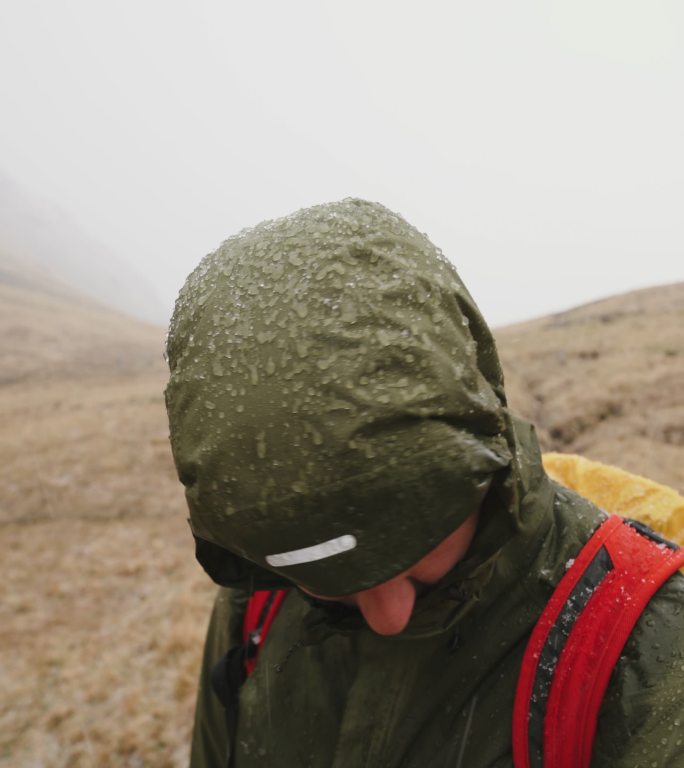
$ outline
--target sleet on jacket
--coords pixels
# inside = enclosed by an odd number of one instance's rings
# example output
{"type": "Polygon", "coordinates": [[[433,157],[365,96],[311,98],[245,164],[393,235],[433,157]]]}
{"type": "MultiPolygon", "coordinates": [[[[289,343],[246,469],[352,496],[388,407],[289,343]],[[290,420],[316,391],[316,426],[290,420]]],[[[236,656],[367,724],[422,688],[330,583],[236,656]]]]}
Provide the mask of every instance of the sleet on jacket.
{"type": "MultiPolygon", "coordinates": [[[[605,516],[598,508],[546,477],[532,427],[507,410],[501,370],[491,333],[455,270],[423,234],[380,205],[352,199],[308,209],[240,233],[202,261],[181,291],[170,328],[168,354],[171,373],[166,393],[174,458],[185,489],[199,560],[221,589],[207,638],[192,750],[192,766],[231,766],[235,768],[501,768],[511,765],[511,713],[516,681],[528,635],[567,565],[605,516]],[[430,591],[418,599],[408,627],[398,636],[378,636],[349,608],[312,599],[292,588],[273,624],[254,674],[242,686],[230,727],[207,679],[211,666],[239,637],[244,596],[252,589],[300,585],[320,595],[340,596],[376,586],[419,560],[479,508],[478,532],[465,558],[430,591]],[[338,542],[338,553],[303,563],[280,555],[331,541],[338,542]]],[[[601,712],[592,765],[596,768],[684,767],[684,587],[679,573],[662,587],[635,628],[613,676],[601,712]]]]}

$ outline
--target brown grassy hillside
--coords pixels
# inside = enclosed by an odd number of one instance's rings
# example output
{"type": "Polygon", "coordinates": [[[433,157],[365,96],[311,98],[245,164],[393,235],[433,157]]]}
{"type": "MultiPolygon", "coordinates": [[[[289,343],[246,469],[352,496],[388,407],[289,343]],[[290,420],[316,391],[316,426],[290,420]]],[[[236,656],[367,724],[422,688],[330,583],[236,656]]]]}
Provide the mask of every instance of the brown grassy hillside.
{"type": "Polygon", "coordinates": [[[204,624],[214,590],[194,563],[182,496],[171,462],[162,394],[166,373],[161,356],[164,330],[137,322],[42,284],[5,280],[0,291],[0,569],[0,766],[184,766],[204,624]]]}
{"type": "Polygon", "coordinates": [[[512,407],[536,423],[544,448],[565,452],[574,452],[651,477],[684,492],[684,282],[635,292],[599,301],[565,312],[497,330],[496,336],[506,375],[507,387],[512,407]]]}
{"type": "Polygon", "coordinates": [[[68,378],[76,381],[97,374],[127,376],[138,371],[148,370],[153,364],[160,362],[163,348],[163,333],[159,328],[139,322],[68,292],[50,281],[16,280],[6,273],[0,273],[0,327],[2,334],[0,345],[0,385],[29,380],[32,384],[38,380],[68,378]]]}
{"type": "MultiPolygon", "coordinates": [[[[94,306],[64,291],[42,287],[33,279],[0,282],[0,589],[0,766],[91,767],[185,766],[196,675],[213,588],[194,563],[182,494],[171,463],[162,395],[166,372],[160,355],[164,332],[94,306]]],[[[682,341],[684,286],[671,286],[615,298],[498,332],[513,404],[540,424],[546,447],[577,451],[651,475],[682,489],[683,359],[682,341]]]]}
{"type": "Polygon", "coordinates": [[[117,516],[145,508],[143,514],[162,514],[170,500],[167,488],[171,480],[162,396],[165,368],[162,358],[164,331],[158,327],[149,326],[75,296],[53,292],[51,285],[40,282],[21,284],[0,281],[0,415],[3,437],[0,447],[0,521],[23,521],[47,518],[117,516]],[[164,475],[168,483],[149,499],[141,496],[151,473],[164,475]]]}

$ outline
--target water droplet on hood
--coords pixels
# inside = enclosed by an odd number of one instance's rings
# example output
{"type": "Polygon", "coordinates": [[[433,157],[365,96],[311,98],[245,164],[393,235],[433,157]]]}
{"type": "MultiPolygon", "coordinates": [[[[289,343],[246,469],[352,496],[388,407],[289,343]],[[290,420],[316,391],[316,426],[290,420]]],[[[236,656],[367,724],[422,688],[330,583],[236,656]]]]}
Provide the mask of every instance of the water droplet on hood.
{"type": "Polygon", "coordinates": [[[257,434],[256,439],[256,448],[257,456],[261,459],[265,459],[267,452],[265,433],[262,431],[257,434]]]}

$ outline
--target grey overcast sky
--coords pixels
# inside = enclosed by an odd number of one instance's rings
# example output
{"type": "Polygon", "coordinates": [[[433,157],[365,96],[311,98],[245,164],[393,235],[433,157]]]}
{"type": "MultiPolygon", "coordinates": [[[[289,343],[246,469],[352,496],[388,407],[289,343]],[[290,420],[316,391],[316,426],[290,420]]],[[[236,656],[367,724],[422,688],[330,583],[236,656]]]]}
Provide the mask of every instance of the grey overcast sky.
{"type": "Polygon", "coordinates": [[[383,202],[427,233],[456,265],[491,324],[499,325],[555,311],[628,289],[684,280],[684,4],[679,0],[536,0],[464,2],[232,0],[4,0],[0,5],[0,169],[40,196],[57,202],[81,227],[151,278],[169,309],[184,278],[202,256],[240,228],[313,204],[353,195],[383,202]]]}

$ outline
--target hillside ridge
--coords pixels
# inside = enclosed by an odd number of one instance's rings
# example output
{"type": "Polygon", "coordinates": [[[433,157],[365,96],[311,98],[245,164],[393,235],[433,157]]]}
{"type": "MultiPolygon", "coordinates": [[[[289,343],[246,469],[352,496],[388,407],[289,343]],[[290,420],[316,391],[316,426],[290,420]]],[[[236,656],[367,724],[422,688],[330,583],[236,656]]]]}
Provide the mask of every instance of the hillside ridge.
{"type": "Polygon", "coordinates": [[[684,491],[684,307],[684,282],[638,290],[582,305],[562,312],[494,330],[502,361],[511,408],[536,423],[543,449],[577,453],[642,474],[684,491]]]}

